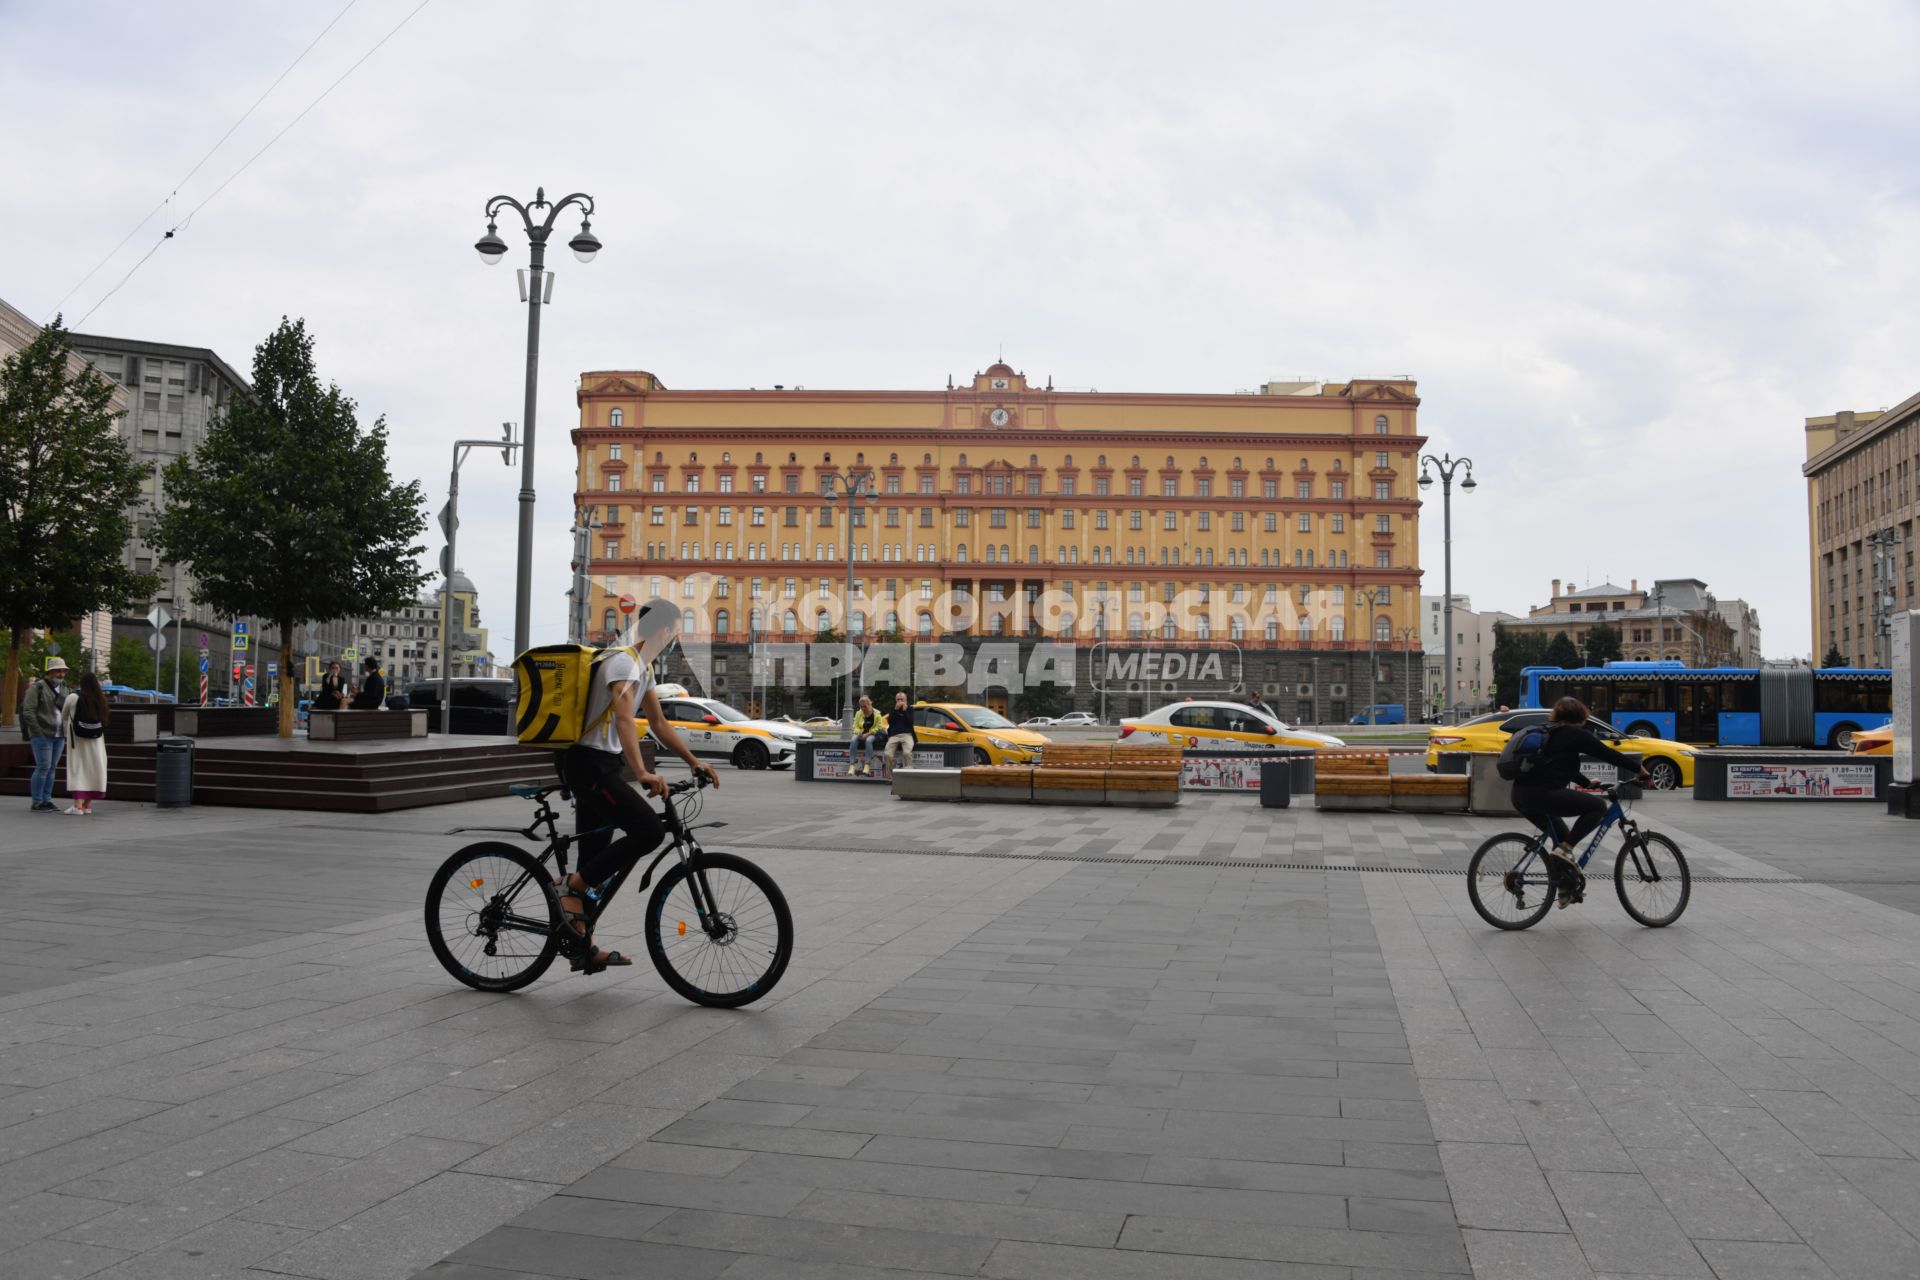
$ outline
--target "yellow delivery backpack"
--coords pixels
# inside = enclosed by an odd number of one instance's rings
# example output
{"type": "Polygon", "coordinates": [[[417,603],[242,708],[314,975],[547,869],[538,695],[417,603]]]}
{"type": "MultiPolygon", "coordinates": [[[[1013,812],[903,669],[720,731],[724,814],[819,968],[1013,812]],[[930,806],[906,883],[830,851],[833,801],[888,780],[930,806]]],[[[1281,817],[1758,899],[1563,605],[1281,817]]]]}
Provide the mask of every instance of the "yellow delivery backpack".
{"type": "Polygon", "coordinates": [[[616,653],[626,652],[641,660],[634,648],[599,649],[574,643],[535,647],[521,654],[513,664],[516,683],[516,736],[520,745],[557,749],[569,747],[598,730],[606,712],[590,725],[585,722],[588,699],[600,661],[616,653]]]}

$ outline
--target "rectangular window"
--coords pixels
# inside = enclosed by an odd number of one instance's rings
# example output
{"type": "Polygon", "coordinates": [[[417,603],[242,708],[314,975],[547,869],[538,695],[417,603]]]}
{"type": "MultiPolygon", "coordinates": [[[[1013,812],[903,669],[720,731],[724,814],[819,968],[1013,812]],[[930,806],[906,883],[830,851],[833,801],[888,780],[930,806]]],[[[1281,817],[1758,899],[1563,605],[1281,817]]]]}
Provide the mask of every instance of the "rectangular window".
{"type": "Polygon", "coordinates": [[[954,523],[956,527],[961,528],[970,527],[970,508],[957,508],[954,512],[954,523]]]}
{"type": "Polygon", "coordinates": [[[622,446],[618,443],[614,443],[609,445],[609,452],[608,456],[610,461],[617,461],[621,460],[622,454],[622,446]]]}
{"type": "Polygon", "coordinates": [[[1130,602],[1137,603],[1142,602],[1144,597],[1142,584],[1136,582],[1128,584],[1128,598],[1130,602]]]}
{"type": "MultiPolygon", "coordinates": [[[[1277,513],[1269,512],[1264,514],[1264,531],[1270,533],[1277,532],[1277,513]]],[[[1339,517],[1335,517],[1337,521],[1339,517]]]]}
{"type": "Polygon", "coordinates": [[[1277,482],[1273,480],[1266,480],[1262,482],[1262,497],[1268,499],[1277,499],[1277,482]]]}
{"type": "Polygon", "coordinates": [[[1297,532],[1310,533],[1312,530],[1311,515],[1307,513],[1300,513],[1297,517],[1297,532]]]}
{"type": "Polygon", "coordinates": [[[1385,514],[1376,515],[1375,533],[1390,534],[1392,530],[1391,516],[1385,514]]]}
{"type": "Polygon", "coordinates": [[[1128,496],[1143,496],[1143,480],[1137,477],[1128,478],[1127,487],[1128,496]]]}
{"type": "Polygon", "coordinates": [[[1296,481],[1296,498],[1301,499],[1312,499],[1312,482],[1308,480],[1296,481]]]}
{"type": "Polygon", "coordinates": [[[750,598],[756,600],[762,598],[762,579],[756,577],[750,580],[750,598]]]}
{"type": "Polygon", "coordinates": [[[622,477],[618,474],[607,476],[606,481],[607,492],[621,492],[621,485],[622,477]]]}
{"type": "Polygon", "coordinates": [[[1094,482],[1095,486],[1094,492],[1096,496],[1105,496],[1110,494],[1110,482],[1108,477],[1101,477],[1096,477],[1094,482]]]}
{"type": "Polygon", "coordinates": [[[784,580],[784,597],[790,599],[796,598],[797,592],[797,578],[789,577],[784,580]]]}
{"type": "Polygon", "coordinates": [[[667,491],[666,477],[659,473],[655,473],[650,476],[650,491],[657,493],[663,493],[667,491]]]}
{"type": "Polygon", "coordinates": [[[888,494],[897,494],[901,493],[901,477],[897,475],[888,475],[885,480],[885,487],[884,491],[888,494]]]}
{"type": "Polygon", "coordinates": [[[1335,480],[1330,481],[1330,497],[1336,500],[1344,499],[1346,489],[1345,480],[1335,480]]]}
{"type": "MultiPolygon", "coordinates": [[[[785,509],[785,527],[796,528],[800,526],[799,513],[799,508],[790,506],[785,509]]],[[[823,520],[822,524],[831,524],[829,511],[829,518],[823,520]]]]}
{"type": "Polygon", "coordinates": [[[991,508],[990,513],[990,527],[997,528],[1007,528],[1007,514],[1005,508],[991,508]]]}
{"type": "Polygon", "coordinates": [[[663,506],[655,506],[651,508],[650,519],[650,523],[657,526],[666,524],[665,509],[663,506]]]}
{"type": "Polygon", "coordinates": [[[919,482],[919,493],[929,495],[935,493],[935,477],[931,476],[921,476],[919,482]]]}
{"type": "Polygon", "coordinates": [[[1386,605],[1391,603],[1391,587],[1382,585],[1375,588],[1376,600],[1376,604],[1381,605],[1386,605]]]}
{"type": "Polygon", "coordinates": [[[1042,491],[1042,481],[1039,475],[1031,475],[1026,478],[1026,493],[1030,496],[1039,496],[1042,491]]]}
{"type": "Polygon", "coordinates": [[[1197,496],[1204,498],[1211,496],[1211,480],[1203,478],[1196,480],[1196,492],[1197,496]]]}
{"type": "Polygon", "coordinates": [[[1143,527],[1143,514],[1136,510],[1129,513],[1129,526],[1131,530],[1141,530],[1143,527]]]}
{"type": "Polygon", "coordinates": [[[1332,516],[1332,532],[1336,534],[1341,534],[1345,533],[1345,518],[1344,514],[1336,514],[1332,516]]]}
{"type": "Polygon", "coordinates": [[[751,524],[755,527],[764,527],[766,524],[766,508],[762,507],[753,507],[751,513],[751,524]]]}
{"type": "Polygon", "coordinates": [[[1373,495],[1376,500],[1383,500],[1392,498],[1392,484],[1388,481],[1376,481],[1373,487],[1373,495]]]}
{"type": "Polygon", "coordinates": [[[1040,509],[1029,508],[1026,521],[1028,528],[1037,529],[1043,527],[1042,513],[1040,509]]]}
{"type": "Polygon", "coordinates": [[[1391,567],[1391,552],[1385,550],[1376,552],[1376,567],[1384,569],[1391,567]]]}
{"type": "Polygon", "coordinates": [[[897,528],[901,526],[900,514],[900,509],[896,507],[888,507],[886,514],[886,527],[893,528],[897,528]]]}
{"type": "Polygon", "coordinates": [[[957,475],[955,479],[955,493],[960,494],[971,494],[971,477],[967,475],[957,475]]]}
{"type": "Polygon", "coordinates": [[[1236,604],[1242,604],[1246,602],[1246,590],[1244,584],[1238,583],[1232,585],[1230,596],[1230,602],[1236,604]]]}
{"type": "Polygon", "coordinates": [[[1095,512],[1095,528],[1098,530],[1108,530],[1110,514],[1107,510],[1099,510],[1095,512]]]}
{"type": "Polygon", "coordinates": [[[1231,529],[1235,532],[1245,532],[1245,512],[1236,511],[1231,514],[1231,529]]]}
{"type": "Polygon", "coordinates": [[[1375,455],[1375,465],[1376,469],[1388,469],[1390,466],[1390,455],[1388,451],[1377,451],[1375,455]]]}
{"type": "Polygon", "coordinates": [[[920,508],[920,514],[919,525],[923,528],[930,528],[934,527],[934,509],[930,507],[920,508]]]}
{"type": "Polygon", "coordinates": [[[863,528],[867,526],[867,516],[868,512],[866,508],[856,506],[851,509],[850,515],[853,528],[863,528]]]}
{"type": "Polygon", "coordinates": [[[701,477],[697,475],[688,475],[685,479],[685,492],[690,494],[701,492],[701,477]]]}
{"type": "Polygon", "coordinates": [[[1070,509],[1061,512],[1061,523],[1063,529],[1072,530],[1075,526],[1075,512],[1070,509]]]}
{"type": "Polygon", "coordinates": [[[1241,498],[1246,496],[1245,483],[1244,479],[1231,479],[1230,486],[1229,496],[1235,498],[1241,498]]]}
{"type": "Polygon", "coordinates": [[[1163,478],[1162,486],[1163,496],[1172,497],[1178,496],[1178,483],[1176,478],[1163,478]]]}
{"type": "Polygon", "coordinates": [[[1204,511],[1198,512],[1197,527],[1199,531],[1209,531],[1211,527],[1210,518],[1212,513],[1204,511]]]}
{"type": "Polygon", "coordinates": [[[763,493],[767,491],[767,478],[765,475],[757,474],[751,477],[751,491],[757,493],[763,493]]]}
{"type": "Polygon", "coordinates": [[[729,507],[719,508],[719,518],[718,523],[723,526],[731,526],[733,522],[733,508],[729,507]]]}
{"type": "Polygon", "coordinates": [[[734,491],[734,477],[730,474],[722,474],[719,478],[718,482],[719,486],[719,491],[723,493],[730,493],[734,491]]]}
{"type": "Polygon", "coordinates": [[[1178,525],[1177,518],[1177,514],[1173,512],[1167,512],[1163,514],[1163,529],[1170,531],[1177,530],[1178,525]]]}
{"type": "Polygon", "coordinates": [[[616,540],[606,540],[604,543],[604,553],[603,558],[609,560],[619,559],[619,542],[616,540]]]}
{"type": "Polygon", "coordinates": [[[1062,476],[1059,481],[1061,494],[1072,497],[1076,492],[1076,479],[1072,476],[1062,476]]]}
{"type": "Polygon", "coordinates": [[[798,494],[800,490],[800,476],[796,474],[787,474],[784,478],[784,490],[790,494],[798,494]]]}
{"type": "Polygon", "coordinates": [[[696,526],[699,522],[699,508],[695,507],[685,507],[684,511],[683,524],[687,526],[696,526]]]}

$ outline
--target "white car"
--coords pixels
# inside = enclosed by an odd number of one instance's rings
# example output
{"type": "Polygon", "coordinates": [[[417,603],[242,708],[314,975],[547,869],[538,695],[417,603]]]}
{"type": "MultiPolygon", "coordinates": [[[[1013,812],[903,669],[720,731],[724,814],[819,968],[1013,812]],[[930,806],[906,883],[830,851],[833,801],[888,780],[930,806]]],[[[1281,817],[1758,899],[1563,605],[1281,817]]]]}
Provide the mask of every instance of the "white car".
{"type": "MultiPolygon", "coordinates": [[[[730,761],[737,768],[752,770],[789,767],[795,759],[797,741],[811,738],[811,733],[800,726],[751,717],[721,700],[692,696],[681,685],[668,684],[657,686],[663,711],[696,757],[730,761]]],[[[650,730],[643,719],[639,727],[644,737],[650,730]]]]}
{"type": "Polygon", "coordinates": [[[1052,724],[1056,727],[1096,727],[1100,724],[1094,713],[1083,711],[1074,711],[1052,720],[1052,724]]]}
{"type": "Polygon", "coordinates": [[[1185,747],[1231,748],[1237,746],[1343,747],[1346,743],[1338,737],[1288,726],[1283,721],[1241,703],[1222,701],[1186,701],[1162,707],[1144,716],[1122,720],[1121,740],[1143,738],[1185,747]]]}
{"type": "Polygon", "coordinates": [[[1058,723],[1054,718],[1045,716],[1033,716],[1021,722],[1017,727],[1024,728],[1039,728],[1050,727],[1058,723]]]}

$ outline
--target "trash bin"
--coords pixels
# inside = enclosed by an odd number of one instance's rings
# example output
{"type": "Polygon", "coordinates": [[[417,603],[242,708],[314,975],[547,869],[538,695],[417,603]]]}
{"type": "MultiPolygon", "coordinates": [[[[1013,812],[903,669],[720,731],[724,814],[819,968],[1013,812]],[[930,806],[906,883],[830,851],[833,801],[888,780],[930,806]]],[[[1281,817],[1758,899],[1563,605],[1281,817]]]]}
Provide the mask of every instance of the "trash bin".
{"type": "Polygon", "coordinates": [[[1263,761],[1260,766],[1260,779],[1259,794],[1261,808],[1289,808],[1293,789],[1294,765],[1291,759],[1263,761]]]}
{"type": "Polygon", "coordinates": [[[194,740],[186,737],[170,736],[157,738],[155,746],[155,803],[162,807],[190,806],[192,801],[193,781],[193,756],[194,740]]]}

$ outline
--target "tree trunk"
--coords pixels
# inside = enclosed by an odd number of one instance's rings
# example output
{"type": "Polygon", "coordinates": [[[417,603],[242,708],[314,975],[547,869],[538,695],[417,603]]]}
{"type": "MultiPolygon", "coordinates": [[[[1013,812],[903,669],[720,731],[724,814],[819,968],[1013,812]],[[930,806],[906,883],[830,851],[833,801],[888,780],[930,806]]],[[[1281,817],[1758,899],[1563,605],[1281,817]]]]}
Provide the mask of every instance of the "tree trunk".
{"type": "Polygon", "coordinates": [[[0,677],[0,726],[11,726],[16,724],[16,716],[20,693],[20,667],[23,651],[22,637],[26,628],[16,627],[11,630],[10,645],[3,677],[0,677]]]}
{"type": "Polygon", "coordinates": [[[279,651],[279,673],[277,679],[279,699],[278,735],[281,739],[291,739],[294,735],[296,720],[296,700],[293,694],[292,665],[293,647],[291,622],[282,618],[279,623],[282,640],[279,651]]]}

